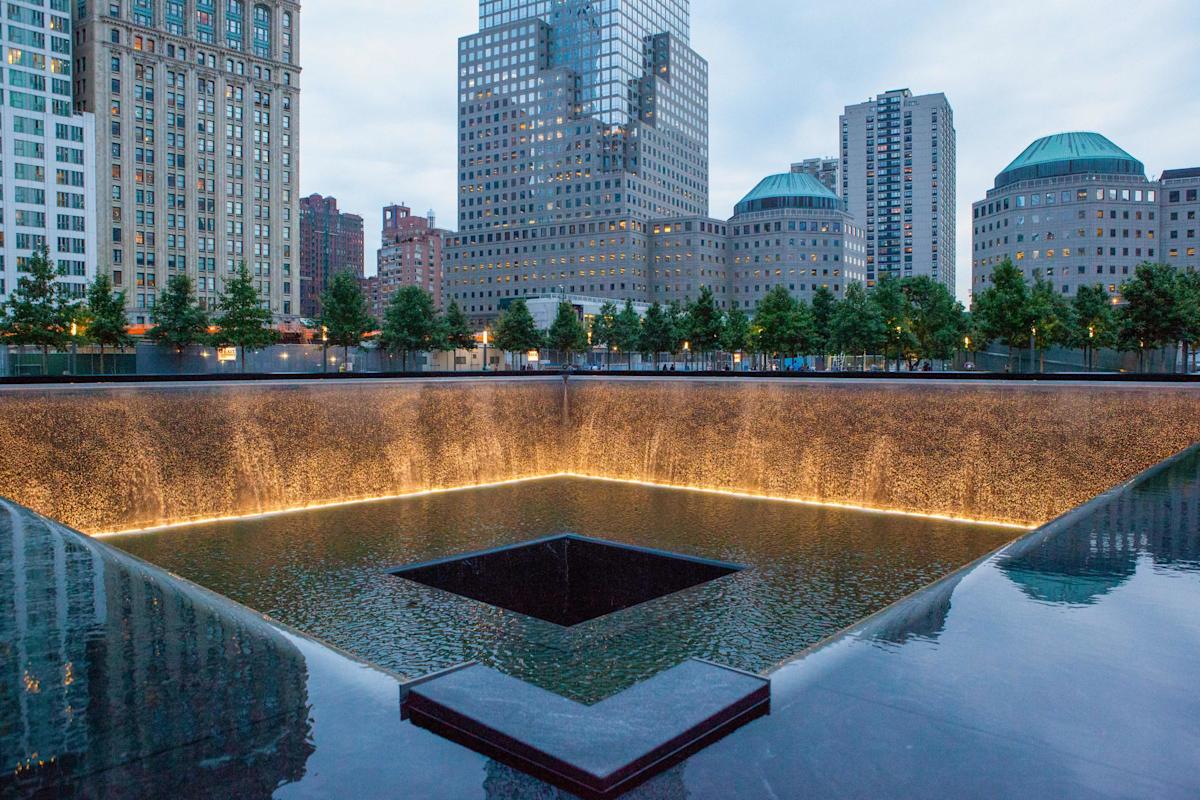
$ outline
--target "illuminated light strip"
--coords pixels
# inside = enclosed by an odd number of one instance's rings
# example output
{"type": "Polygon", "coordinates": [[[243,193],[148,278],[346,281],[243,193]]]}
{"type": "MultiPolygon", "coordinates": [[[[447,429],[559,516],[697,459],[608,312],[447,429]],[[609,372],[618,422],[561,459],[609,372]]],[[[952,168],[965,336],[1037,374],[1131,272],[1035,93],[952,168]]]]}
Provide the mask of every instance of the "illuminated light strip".
{"type": "Polygon", "coordinates": [[[566,477],[679,491],[684,491],[746,499],[785,503],[818,507],[823,507],[867,513],[920,518],[967,524],[1002,527],[1026,531],[1033,530],[1041,526],[961,517],[950,515],[882,508],[829,501],[822,501],[758,494],[740,491],[630,479],[599,476],[567,472],[553,477],[566,477]]]}
{"type": "Polygon", "coordinates": [[[571,472],[560,472],[478,484],[420,490],[411,492],[336,501],[247,514],[195,519],[140,528],[94,533],[90,535],[97,538],[146,533],[225,522],[262,519],[319,510],[508,486],[561,478],[570,478],[746,499],[853,511],[1005,528],[1026,531],[1039,527],[1017,523],[975,519],[950,515],[881,508],[829,501],[822,501],[758,494],[741,491],[622,478],[607,477],[571,472]]]}
{"type": "Polygon", "coordinates": [[[312,511],[397,500],[507,486],[540,481],[565,475],[557,474],[530,476],[485,483],[428,489],[396,494],[357,498],[244,514],[192,519],[139,528],[89,533],[93,538],[101,538],[134,534],[153,533],[166,530],[225,522],[261,519],[312,511]]]}

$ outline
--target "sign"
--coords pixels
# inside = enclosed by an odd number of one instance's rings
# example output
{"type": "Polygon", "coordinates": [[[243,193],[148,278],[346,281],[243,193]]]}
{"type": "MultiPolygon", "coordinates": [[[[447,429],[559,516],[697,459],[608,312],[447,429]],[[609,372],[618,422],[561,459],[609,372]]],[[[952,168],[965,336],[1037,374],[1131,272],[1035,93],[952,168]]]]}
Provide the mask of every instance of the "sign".
{"type": "Polygon", "coordinates": [[[221,347],[217,349],[217,354],[218,362],[232,362],[237,360],[237,347],[221,347]]]}
{"type": "Polygon", "coordinates": [[[527,354],[527,360],[532,363],[535,363],[539,361],[539,351],[535,350],[530,350],[527,354]]]}

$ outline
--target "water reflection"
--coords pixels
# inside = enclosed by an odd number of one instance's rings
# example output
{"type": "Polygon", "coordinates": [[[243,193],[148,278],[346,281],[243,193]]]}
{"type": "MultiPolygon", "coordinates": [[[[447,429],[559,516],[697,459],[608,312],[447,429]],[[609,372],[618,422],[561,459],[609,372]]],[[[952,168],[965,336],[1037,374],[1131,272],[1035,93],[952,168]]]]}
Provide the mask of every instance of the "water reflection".
{"type": "Polygon", "coordinates": [[[1014,549],[999,565],[1004,574],[1030,598],[1042,602],[1069,605],[1091,605],[1123,585],[1134,576],[1142,559],[1159,569],[1182,572],[1200,571],[1200,483],[1194,478],[1200,454],[1191,454],[1128,492],[1123,493],[1065,528],[1034,537],[1014,549]]]}
{"type": "Polygon", "coordinates": [[[235,617],[200,590],[170,584],[138,563],[5,501],[0,509],[0,765],[0,794],[103,798],[145,796],[212,797],[216,786],[225,797],[268,798],[279,784],[301,779],[310,752],[305,662],[299,651],[271,627],[247,613],[235,617]]]}

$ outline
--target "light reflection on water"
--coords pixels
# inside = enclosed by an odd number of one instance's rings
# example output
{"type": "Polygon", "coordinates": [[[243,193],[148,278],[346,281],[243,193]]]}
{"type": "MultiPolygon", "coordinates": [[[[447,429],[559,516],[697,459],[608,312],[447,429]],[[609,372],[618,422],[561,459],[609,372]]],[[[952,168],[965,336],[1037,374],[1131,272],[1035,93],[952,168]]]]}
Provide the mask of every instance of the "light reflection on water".
{"type": "Polygon", "coordinates": [[[387,668],[411,677],[473,659],[579,700],[593,702],[694,655],[756,672],[763,670],[1019,535],[1012,529],[882,515],[570,479],[535,483],[107,539],[113,544],[387,668]],[[385,575],[386,568],[559,533],[564,531],[739,563],[749,567],[741,573],[569,629],[563,628],[385,575]]]}

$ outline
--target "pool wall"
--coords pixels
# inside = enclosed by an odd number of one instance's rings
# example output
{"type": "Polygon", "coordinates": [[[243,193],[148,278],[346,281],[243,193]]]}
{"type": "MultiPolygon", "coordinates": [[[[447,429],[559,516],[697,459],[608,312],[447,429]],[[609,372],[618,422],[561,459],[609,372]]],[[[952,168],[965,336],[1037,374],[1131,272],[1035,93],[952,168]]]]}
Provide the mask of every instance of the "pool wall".
{"type": "Polygon", "coordinates": [[[1200,387],[1192,385],[1011,383],[706,379],[690,380],[576,378],[565,393],[560,379],[552,377],[503,380],[419,380],[316,383],[297,381],[140,386],[0,389],[0,494],[83,531],[97,533],[567,473],[1027,525],[1043,523],[1200,440],[1200,387]]]}

